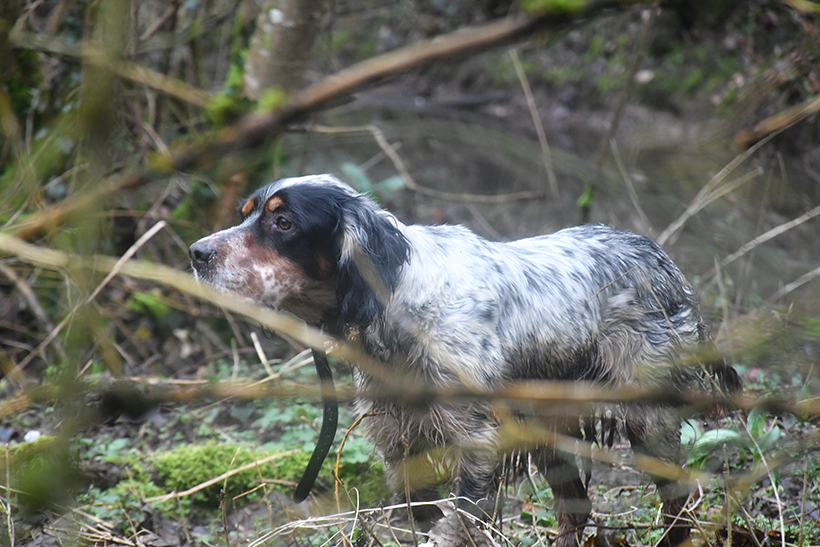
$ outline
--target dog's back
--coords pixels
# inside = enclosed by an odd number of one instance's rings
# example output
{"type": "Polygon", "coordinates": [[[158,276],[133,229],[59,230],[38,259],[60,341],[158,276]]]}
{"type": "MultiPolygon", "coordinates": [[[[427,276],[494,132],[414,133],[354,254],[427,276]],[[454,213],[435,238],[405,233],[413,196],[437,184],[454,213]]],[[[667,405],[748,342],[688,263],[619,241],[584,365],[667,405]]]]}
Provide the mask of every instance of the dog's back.
{"type": "Polygon", "coordinates": [[[411,248],[410,262],[402,270],[379,328],[372,331],[373,344],[383,346],[385,338],[397,339],[387,347],[403,347],[399,340],[412,328],[416,342],[427,350],[418,359],[441,361],[422,365],[436,376],[441,368],[453,370],[453,379],[486,390],[508,379],[592,380],[618,385],[642,381],[657,382],[665,379],[682,351],[693,350],[707,337],[692,289],[678,269],[655,243],[642,236],[600,225],[590,225],[562,230],[555,234],[505,243],[488,242],[459,227],[402,227],[411,248]]]}

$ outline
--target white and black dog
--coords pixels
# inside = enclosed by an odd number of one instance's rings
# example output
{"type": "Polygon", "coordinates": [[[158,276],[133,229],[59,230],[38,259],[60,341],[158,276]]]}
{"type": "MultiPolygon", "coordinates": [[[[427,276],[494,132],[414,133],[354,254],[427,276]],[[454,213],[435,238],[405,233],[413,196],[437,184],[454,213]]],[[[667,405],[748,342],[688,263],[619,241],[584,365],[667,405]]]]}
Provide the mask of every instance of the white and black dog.
{"type": "MultiPolygon", "coordinates": [[[[463,227],[405,225],[372,201],[328,174],[278,180],[256,191],[241,207],[243,223],[197,241],[189,250],[196,277],[258,303],[286,311],[360,345],[368,355],[426,385],[490,390],[513,380],[595,381],[608,386],[660,387],[688,376],[680,373],[682,359],[710,342],[691,286],[661,248],[646,237],[600,225],[575,226],[553,234],[505,243],[486,241],[463,227]]],[[[383,457],[392,485],[399,493],[410,489],[416,498],[430,497],[437,474],[436,457],[446,459],[446,467],[454,476],[453,491],[478,504],[492,502],[502,473],[503,451],[499,420],[489,403],[475,400],[406,405],[400,402],[361,398],[357,403],[359,413],[377,413],[366,421],[371,439],[383,457]],[[405,464],[408,457],[414,460],[411,474],[405,464]]],[[[592,508],[574,458],[549,447],[527,447],[555,495],[561,547],[577,545],[592,508]]],[[[677,464],[680,449],[679,418],[670,406],[626,405],[621,417],[633,449],[677,464]]],[[[678,518],[688,496],[688,486],[656,477],[669,527],[663,543],[676,546],[687,540],[690,527],[678,518]]],[[[576,437],[580,428],[578,418],[551,419],[549,427],[576,437]]],[[[739,379],[731,368],[718,366],[725,386],[740,387],[739,379]]],[[[356,386],[372,394],[375,380],[359,371],[356,386]]]]}

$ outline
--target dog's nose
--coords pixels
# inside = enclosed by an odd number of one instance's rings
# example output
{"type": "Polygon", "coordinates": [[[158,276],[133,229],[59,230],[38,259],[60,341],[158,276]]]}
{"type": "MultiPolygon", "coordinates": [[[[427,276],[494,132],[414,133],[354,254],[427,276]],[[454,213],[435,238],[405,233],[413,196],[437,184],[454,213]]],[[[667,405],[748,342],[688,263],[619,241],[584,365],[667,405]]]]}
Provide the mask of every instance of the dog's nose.
{"type": "Polygon", "coordinates": [[[208,266],[216,254],[216,251],[207,243],[203,239],[193,244],[189,249],[189,255],[193,268],[198,271],[208,266]]]}

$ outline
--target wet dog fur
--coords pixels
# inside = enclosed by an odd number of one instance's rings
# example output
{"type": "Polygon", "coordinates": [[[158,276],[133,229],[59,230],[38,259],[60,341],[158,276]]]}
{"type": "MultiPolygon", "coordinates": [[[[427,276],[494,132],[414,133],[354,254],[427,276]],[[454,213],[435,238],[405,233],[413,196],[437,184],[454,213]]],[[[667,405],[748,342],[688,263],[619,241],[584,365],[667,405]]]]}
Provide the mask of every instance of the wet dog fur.
{"type": "MultiPolygon", "coordinates": [[[[678,372],[683,359],[711,343],[691,286],[661,248],[646,237],[601,225],[578,226],[542,236],[505,243],[486,241],[463,227],[405,225],[372,201],[328,174],[278,180],[258,190],[241,206],[242,223],[202,239],[189,248],[196,277],[260,304],[287,311],[334,334],[355,341],[371,356],[424,385],[491,390],[514,380],[591,381],[607,386],[658,387],[687,376],[678,372]]],[[[475,504],[472,510],[492,512],[505,456],[498,417],[489,403],[472,400],[409,406],[400,402],[363,398],[356,402],[357,412],[376,414],[366,420],[368,434],[382,456],[395,491],[412,490],[414,499],[432,498],[441,464],[453,475],[452,491],[475,504]]],[[[568,547],[580,541],[592,506],[574,458],[547,446],[528,447],[530,457],[547,479],[555,497],[561,547],[568,547]]],[[[669,462],[678,463],[680,418],[672,406],[623,405],[618,412],[633,449],[669,462]]],[[[655,478],[669,527],[663,544],[678,545],[687,540],[690,527],[676,518],[686,503],[689,487],[663,478],[655,478]]],[[[577,438],[581,433],[577,417],[551,418],[544,424],[550,430],[577,438]]],[[[359,390],[371,393],[378,388],[378,380],[358,371],[355,378],[359,390]]],[[[740,383],[733,369],[723,369],[724,383],[735,388],[740,383]]]]}

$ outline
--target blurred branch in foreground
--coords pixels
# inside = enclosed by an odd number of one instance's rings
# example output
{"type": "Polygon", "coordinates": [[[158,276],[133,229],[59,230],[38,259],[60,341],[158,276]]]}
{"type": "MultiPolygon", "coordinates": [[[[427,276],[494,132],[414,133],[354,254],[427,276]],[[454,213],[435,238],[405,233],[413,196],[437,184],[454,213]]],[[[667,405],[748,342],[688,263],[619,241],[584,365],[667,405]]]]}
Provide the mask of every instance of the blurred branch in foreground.
{"type": "Polygon", "coordinates": [[[820,111],[820,96],[816,96],[777,114],[760,121],[751,129],[740,131],[735,138],[735,145],[741,149],[746,149],[769,135],[778,133],[792,126],[806,118],[820,111]]]}
{"type": "MultiPolygon", "coordinates": [[[[557,433],[547,426],[551,417],[572,415],[587,418],[593,416],[598,403],[633,403],[641,401],[669,401],[669,392],[627,388],[609,389],[587,384],[542,381],[538,382],[516,382],[492,392],[478,393],[465,391],[416,388],[406,389],[400,394],[407,402],[423,404],[436,400],[454,401],[462,398],[492,400],[502,421],[502,447],[505,452],[514,453],[534,444],[550,446],[566,454],[581,454],[588,458],[619,468],[625,463],[621,457],[594,443],[557,433]],[[528,418],[521,420],[521,405],[526,403],[528,418]]],[[[319,387],[306,387],[287,382],[207,381],[177,381],[154,378],[131,378],[112,381],[96,377],[74,385],[86,400],[99,402],[85,406],[88,413],[84,418],[90,422],[113,419],[121,413],[138,420],[160,404],[180,404],[237,398],[246,400],[300,396],[319,397],[319,387]]],[[[728,398],[716,397],[701,392],[677,392],[676,399],[693,407],[729,405],[749,411],[759,406],[775,414],[790,413],[805,420],[820,417],[820,400],[815,399],[802,401],[749,396],[728,398]]],[[[818,433],[782,447],[769,456],[768,469],[756,467],[750,471],[732,473],[732,481],[739,489],[747,489],[766,476],[767,472],[793,461],[797,453],[810,449],[818,441],[818,433]]],[[[642,454],[634,454],[628,465],[639,471],[673,480],[686,480],[694,486],[700,481],[705,483],[711,474],[694,470],[686,470],[675,464],[642,454]]],[[[33,404],[58,399],[60,388],[55,385],[40,385],[0,404],[0,419],[33,404]]],[[[380,392],[365,393],[365,397],[396,399],[398,393],[380,392]]],[[[339,391],[340,399],[352,400],[355,394],[350,388],[339,391]]]]}
{"type": "MultiPolygon", "coordinates": [[[[425,405],[436,402],[450,402],[460,400],[489,400],[528,408],[540,414],[587,414],[599,404],[666,403],[691,409],[686,413],[692,414],[717,406],[739,409],[747,413],[759,407],[773,414],[790,414],[809,421],[820,416],[820,399],[814,398],[799,400],[794,398],[748,395],[729,397],[712,395],[700,390],[678,390],[630,387],[606,388],[590,383],[547,381],[522,382],[518,381],[492,391],[478,391],[466,389],[439,388],[402,384],[402,389],[381,388],[357,394],[351,388],[340,388],[338,399],[351,401],[357,396],[367,399],[399,400],[412,405],[425,405]]],[[[320,387],[288,384],[268,378],[254,382],[242,380],[231,381],[189,380],[179,381],[148,377],[135,377],[99,382],[89,381],[87,388],[99,395],[110,393],[141,397],[143,401],[137,407],[146,408],[165,403],[183,404],[199,400],[217,400],[229,398],[248,400],[264,398],[301,396],[319,398],[320,387]]],[[[43,402],[55,397],[57,387],[43,385],[26,391],[28,403],[14,398],[6,400],[0,407],[0,418],[18,411],[32,401],[43,402]]]]}
{"type": "Polygon", "coordinates": [[[356,348],[333,338],[289,315],[242,300],[197,282],[189,275],[161,265],[132,260],[120,261],[104,256],[82,257],[29,244],[11,236],[0,234],[0,251],[30,263],[53,269],[66,269],[69,265],[104,273],[116,271],[121,275],[159,283],[211,302],[223,308],[244,316],[265,327],[289,337],[306,346],[316,349],[332,348],[329,354],[355,366],[380,379],[382,385],[377,393],[364,393],[365,397],[396,397],[409,402],[427,403],[435,399],[468,398],[493,398],[514,400],[518,402],[625,402],[652,401],[704,407],[723,404],[748,411],[760,405],[773,412],[786,412],[799,416],[820,416],[820,400],[789,401],[785,399],[738,397],[709,397],[700,392],[690,395],[683,391],[655,390],[626,386],[603,388],[578,382],[551,384],[544,390],[543,384],[535,382],[513,383],[492,392],[480,392],[472,390],[459,390],[408,385],[405,378],[397,377],[396,371],[385,372],[383,365],[364,355],[356,348]]]}

